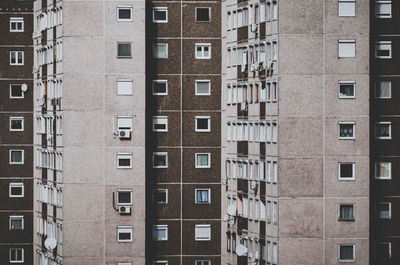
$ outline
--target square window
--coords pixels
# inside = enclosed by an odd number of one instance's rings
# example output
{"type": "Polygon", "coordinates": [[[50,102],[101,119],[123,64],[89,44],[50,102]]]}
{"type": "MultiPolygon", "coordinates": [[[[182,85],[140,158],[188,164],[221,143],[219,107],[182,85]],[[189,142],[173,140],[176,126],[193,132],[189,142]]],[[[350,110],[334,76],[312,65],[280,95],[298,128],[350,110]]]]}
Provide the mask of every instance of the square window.
{"type": "Polygon", "coordinates": [[[196,203],[210,203],[211,201],[211,190],[209,189],[195,189],[196,195],[196,203]]]}
{"type": "Polygon", "coordinates": [[[199,224],[195,225],[195,240],[198,241],[207,241],[211,240],[211,225],[209,224],[199,224]]]}
{"type": "Polygon", "coordinates": [[[339,261],[342,262],[351,262],[355,260],[355,245],[339,245],[339,261]]]}
{"type": "Polygon", "coordinates": [[[353,122],[340,122],[339,125],[339,139],[355,139],[355,123],[353,122]]]}
{"type": "Polygon", "coordinates": [[[24,98],[24,94],[22,90],[22,84],[11,84],[10,87],[10,98],[19,99],[24,98]]]}
{"type": "Polygon", "coordinates": [[[24,249],[22,248],[11,248],[9,251],[9,259],[10,263],[23,263],[24,261],[24,249]]]}
{"type": "Polygon", "coordinates": [[[387,202],[377,203],[378,217],[380,219],[391,219],[391,203],[387,202]]]}
{"type": "Polygon", "coordinates": [[[153,228],[153,240],[158,241],[163,241],[168,240],[168,226],[166,225],[154,225],[153,228]]]}
{"type": "Polygon", "coordinates": [[[338,57],[341,58],[351,57],[355,57],[355,48],[356,44],[355,40],[339,40],[339,52],[338,57]]]}
{"type": "Polygon", "coordinates": [[[211,261],[209,260],[196,260],[195,263],[195,265],[211,265],[211,261]]]}
{"type": "Polygon", "coordinates": [[[132,95],[132,83],[133,83],[131,79],[118,79],[117,82],[117,94],[120,95],[132,95]]]}
{"type": "Polygon", "coordinates": [[[340,205],[339,221],[354,221],[354,205],[340,205]]]}
{"type": "Polygon", "coordinates": [[[24,217],[22,216],[10,216],[9,221],[9,229],[12,230],[24,230],[24,217]]]}
{"type": "Polygon", "coordinates": [[[166,43],[155,43],[157,44],[153,44],[153,57],[159,59],[167,59],[168,57],[168,44],[166,43]]]}
{"type": "Polygon", "coordinates": [[[120,205],[132,205],[132,190],[118,190],[117,193],[118,195],[117,200],[117,204],[120,205]]]}
{"type": "Polygon", "coordinates": [[[200,43],[196,44],[195,45],[195,58],[198,59],[211,59],[211,44],[207,43],[202,44],[204,43],[198,44],[200,43]]]}
{"type": "Polygon", "coordinates": [[[24,150],[10,150],[10,153],[9,164],[24,164],[24,150]]]}
{"type": "Polygon", "coordinates": [[[377,122],[375,126],[375,138],[378,139],[391,139],[391,122],[377,122]]]}
{"type": "Polygon", "coordinates": [[[196,22],[210,22],[211,20],[210,13],[211,9],[208,7],[200,7],[196,8],[196,22]]]}
{"type": "Polygon", "coordinates": [[[196,80],[195,83],[195,95],[198,96],[206,96],[211,95],[211,84],[210,80],[196,80]]]}
{"type": "Polygon", "coordinates": [[[166,116],[153,116],[153,131],[156,132],[167,132],[168,130],[168,117],[166,116]]]}
{"type": "Polygon", "coordinates": [[[391,162],[376,162],[375,165],[375,179],[391,179],[391,162]]]}
{"type": "Polygon", "coordinates": [[[22,117],[10,117],[10,131],[24,131],[24,118],[22,117]]]}
{"type": "Polygon", "coordinates": [[[376,247],[377,259],[380,260],[386,260],[391,258],[391,243],[389,242],[379,242],[381,243],[377,243],[376,247]]]}
{"type": "Polygon", "coordinates": [[[391,47],[392,49],[391,41],[378,41],[376,42],[375,43],[375,58],[388,59],[392,58],[391,57],[391,47]]]}
{"type": "Polygon", "coordinates": [[[353,81],[340,81],[339,84],[339,98],[355,98],[355,82],[353,81]]]}
{"type": "Polygon", "coordinates": [[[383,98],[383,99],[387,98],[391,98],[391,81],[382,81],[375,83],[375,98],[383,98]]]}
{"type": "Polygon", "coordinates": [[[154,152],[153,155],[153,168],[168,168],[168,153],[166,152],[154,152]]]}
{"type": "Polygon", "coordinates": [[[132,168],[132,153],[117,153],[117,168],[132,168]]]}
{"type": "Polygon", "coordinates": [[[153,80],[152,84],[153,94],[154,95],[168,95],[168,80],[153,80]]]}
{"type": "Polygon", "coordinates": [[[339,163],[339,180],[354,180],[355,178],[355,164],[353,163],[339,163]]]}
{"type": "Polygon", "coordinates": [[[24,52],[22,51],[11,51],[10,54],[10,65],[24,65],[24,52]]]}
{"type": "Polygon", "coordinates": [[[19,18],[11,17],[10,20],[10,32],[24,32],[24,20],[23,18],[19,18]]]}
{"type": "Polygon", "coordinates": [[[127,130],[131,131],[132,129],[132,116],[117,116],[117,123],[118,131],[123,130],[127,130]]]}
{"type": "Polygon", "coordinates": [[[133,231],[132,226],[118,226],[117,231],[117,238],[118,242],[132,242],[132,237],[133,231]]]}
{"type": "Polygon", "coordinates": [[[22,183],[10,183],[9,186],[9,197],[12,198],[19,198],[24,197],[24,184],[22,183]]]}
{"type": "Polygon", "coordinates": [[[343,17],[350,16],[355,16],[355,0],[339,0],[339,11],[338,15],[341,16],[345,16],[343,17]]]}
{"type": "Polygon", "coordinates": [[[210,132],[211,130],[211,125],[210,116],[196,116],[195,119],[195,131],[198,132],[210,132]]]}
{"type": "Polygon", "coordinates": [[[375,17],[378,18],[391,18],[392,16],[392,1],[382,1],[376,0],[375,3],[375,17]]]}
{"type": "Polygon", "coordinates": [[[155,191],[154,189],[153,201],[158,204],[167,204],[168,202],[168,190],[166,189],[156,189],[155,191]]]}
{"type": "Polygon", "coordinates": [[[119,43],[117,44],[118,48],[118,58],[132,58],[131,45],[131,43],[119,43]]]}
{"type": "Polygon", "coordinates": [[[117,9],[117,15],[118,21],[132,21],[132,6],[118,6],[117,9]]]}
{"type": "Polygon", "coordinates": [[[195,162],[196,168],[210,168],[211,161],[210,160],[211,154],[209,153],[196,153],[195,156],[195,162]]]}
{"type": "Polygon", "coordinates": [[[153,22],[156,23],[167,23],[168,21],[168,8],[166,7],[153,7],[153,22]]]}

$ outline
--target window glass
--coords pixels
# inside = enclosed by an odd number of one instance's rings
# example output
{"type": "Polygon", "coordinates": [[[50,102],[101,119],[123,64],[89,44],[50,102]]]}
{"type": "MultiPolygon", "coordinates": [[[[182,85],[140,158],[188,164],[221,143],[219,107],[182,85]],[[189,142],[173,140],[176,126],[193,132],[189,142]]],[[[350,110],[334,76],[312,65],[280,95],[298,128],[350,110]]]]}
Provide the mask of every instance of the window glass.
{"type": "Polygon", "coordinates": [[[196,203],[209,203],[210,201],[210,190],[208,189],[197,189],[196,192],[196,203]]]}
{"type": "Polygon", "coordinates": [[[198,132],[209,132],[210,130],[210,118],[207,116],[198,116],[195,118],[196,122],[195,126],[196,124],[195,130],[198,132]]]}
{"type": "Polygon", "coordinates": [[[132,57],[131,48],[131,44],[129,43],[118,43],[118,57],[121,58],[130,58],[132,57]]]}
{"type": "Polygon", "coordinates": [[[22,85],[20,84],[12,84],[14,85],[10,85],[10,98],[24,98],[24,95],[22,89],[21,90],[22,85]]]}
{"type": "Polygon", "coordinates": [[[375,3],[375,17],[380,18],[391,18],[392,6],[392,5],[391,1],[380,1],[376,0],[375,3]]]}
{"type": "Polygon", "coordinates": [[[196,89],[195,94],[198,95],[210,95],[210,81],[206,80],[197,80],[196,83],[196,89]]]}
{"type": "Polygon", "coordinates": [[[131,199],[132,193],[132,191],[125,191],[122,190],[118,191],[118,204],[131,204],[132,202],[132,197],[131,199]]]}
{"type": "Polygon", "coordinates": [[[154,58],[163,59],[169,58],[168,57],[168,44],[164,43],[158,43],[153,45],[153,54],[154,58]]]}
{"type": "Polygon", "coordinates": [[[24,188],[23,183],[10,183],[9,192],[9,196],[12,197],[23,197],[24,195],[24,188]]]}
{"type": "Polygon", "coordinates": [[[354,246],[352,245],[342,245],[341,244],[339,253],[340,251],[339,257],[340,255],[340,261],[350,261],[354,260],[354,246]]]}
{"type": "Polygon", "coordinates": [[[13,131],[23,131],[24,129],[23,125],[24,125],[23,121],[25,120],[22,118],[11,117],[10,120],[10,130],[13,131]]]}
{"type": "Polygon", "coordinates": [[[353,139],[354,137],[354,124],[350,123],[341,123],[343,124],[339,124],[340,131],[339,134],[340,138],[347,139],[345,138],[353,139]]]}
{"type": "Polygon", "coordinates": [[[353,179],[354,177],[354,164],[352,163],[340,163],[339,166],[340,176],[339,174],[340,179],[353,179]]]}
{"type": "Polygon", "coordinates": [[[377,162],[375,165],[375,178],[382,179],[391,179],[391,162],[377,162]]]}
{"type": "Polygon", "coordinates": [[[197,153],[196,156],[196,167],[199,168],[209,168],[210,166],[210,154],[208,153],[197,153]]]}
{"type": "Polygon", "coordinates": [[[340,82],[339,85],[339,98],[354,98],[355,96],[355,83],[353,82],[340,82]]]}
{"type": "Polygon", "coordinates": [[[167,159],[167,154],[165,153],[154,153],[153,156],[153,167],[158,168],[166,168],[168,166],[167,159]]]}
{"type": "Polygon", "coordinates": [[[23,164],[23,150],[10,150],[10,163],[15,164],[23,164]]]}
{"type": "Polygon", "coordinates": [[[23,217],[21,216],[11,216],[10,219],[10,230],[23,230],[23,217]]]}
{"type": "Polygon", "coordinates": [[[391,81],[380,81],[375,84],[375,97],[378,98],[391,98],[391,81]]]}
{"type": "Polygon", "coordinates": [[[354,206],[352,205],[340,205],[340,220],[354,220],[354,206]]]}
{"type": "Polygon", "coordinates": [[[168,229],[166,225],[158,225],[153,227],[153,240],[167,240],[168,233],[168,229]]]}
{"type": "Polygon", "coordinates": [[[391,137],[391,123],[389,122],[380,122],[376,124],[375,129],[375,137],[379,139],[390,139],[391,137]]]}
{"type": "Polygon", "coordinates": [[[198,241],[211,240],[211,226],[207,224],[201,225],[195,225],[195,240],[198,241]]]}
{"type": "Polygon", "coordinates": [[[356,44],[354,40],[339,40],[339,57],[343,58],[348,57],[355,57],[355,44],[356,44]]]}
{"type": "Polygon", "coordinates": [[[381,219],[390,219],[390,203],[379,203],[378,206],[378,217],[381,219]]]}
{"type": "Polygon", "coordinates": [[[378,243],[376,246],[377,254],[377,258],[381,260],[390,259],[391,257],[391,243],[378,243]]]}
{"type": "Polygon", "coordinates": [[[118,226],[118,242],[132,242],[132,227],[130,226],[118,226]]]}
{"type": "Polygon", "coordinates": [[[131,21],[132,19],[132,7],[118,7],[118,20],[122,21],[124,20],[131,21]]]}
{"type": "Polygon", "coordinates": [[[153,22],[158,23],[167,23],[168,21],[168,11],[167,7],[157,7],[153,8],[153,22]]]}
{"type": "Polygon", "coordinates": [[[209,22],[210,20],[210,8],[206,7],[204,8],[196,8],[196,21],[199,22],[209,22]]]}
{"type": "Polygon", "coordinates": [[[378,58],[391,58],[391,41],[380,41],[375,43],[375,57],[378,58]]]}
{"type": "Polygon", "coordinates": [[[154,116],[153,119],[153,131],[162,132],[167,132],[168,130],[168,117],[166,116],[154,116]]]}
{"type": "Polygon", "coordinates": [[[167,201],[168,193],[166,189],[157,189],[159,190],[155,190],[154,195],[154,202],[157,203],[162,204],[167,203],[167,201]]]}
{"type": "Polygon", "coordinates": [[[153,80],[153,95],[167,95],[168,93],[168,81],[166,80],[153,80]]]}

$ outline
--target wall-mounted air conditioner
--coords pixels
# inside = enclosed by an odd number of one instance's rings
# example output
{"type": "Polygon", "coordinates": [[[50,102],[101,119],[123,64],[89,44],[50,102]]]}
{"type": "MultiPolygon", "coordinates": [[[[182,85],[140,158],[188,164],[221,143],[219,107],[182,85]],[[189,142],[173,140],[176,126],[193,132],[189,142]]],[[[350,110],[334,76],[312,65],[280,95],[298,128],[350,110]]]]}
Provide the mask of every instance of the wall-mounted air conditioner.
{"type": "Polygon", "coordinates": [[[122,139],[130,139],[131,137],[131,131],[129,130],[119,130],[118,133],[119,138],[122,139]]]}

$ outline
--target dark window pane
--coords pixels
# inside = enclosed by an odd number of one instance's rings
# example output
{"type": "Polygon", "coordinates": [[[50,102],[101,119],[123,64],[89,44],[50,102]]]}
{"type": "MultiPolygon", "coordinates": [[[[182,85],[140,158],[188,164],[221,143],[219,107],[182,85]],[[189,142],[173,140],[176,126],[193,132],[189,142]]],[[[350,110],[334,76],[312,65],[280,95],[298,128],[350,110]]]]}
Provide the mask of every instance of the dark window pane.
{"type": "Polygon", "coordinates": [[[119,166],[130,166],[131,162],[130,164],[130,159],[128,159],[120,158],[119,161],[119,166]]]}
{"type": "Polygon", "coordinates": [[[377,257],[379,260],[388,259],[390,258],[389,243],[379,243],[381,244],[377,244],[377,257]]]}
{"type": "Polygon", "coordinates": [[[343,220],[354,220],[354,209],[353,205],[340,205],[340,219],[343,220]]]}
{"type": "Polygon", "coordinates": [[[129,191],[118,191],[118,203],[131,203],[131,192],[129,191]]]}
{"type": "Polygon", "coordinates": [[[22,97],[23,94],[21,93],[23,93],[21,89],[21,85],[11,85],[11,96],[14,97],[22,97]]]}
{"type": "Polygon", "coordinates": [[[379,57],[383,56],[381,57],[384,57],[390,56],[390,51],[388,50],[377,50],[377,56],[379,57]]]}
{"type": "Polygon", "coordinates": [[[208,119],[204,118],[205,119],[201,118],[199,119],[197,119],[197,129],[205,129],[203,130],[209,129],[208,126],[208,119]]]}
{"type": "Polygon", "coordinates": [[[200,22],[209,22],[210,20],[210,15],[209,13],[210,9],[208,8],[197,8],[197,21],[200,22]]]}
{"type": "Polygon", "coordinates": [[[389,131],[390,125],[388,124],[378,124],[376,127],[376,137],[389,137],[390,135],[389,131]]]}
{"type": "Polygon", "coordinates": [[[160,203],[165,203],[167,199],[166,196],[166,191],[156,191],[155,194],[155,202],[160,203]]]}
{"type": "Polygon", "coordinates": [[[154,87],[154,93],[158,93],[161,94],[166,93],[166,88],[167,84],[163,82],[155,82],[153,83],[154,87]]]}
{"type": "Polygon", "coordinates": [[[340,137],[352,137],[354,136],[353,131],[354,125],[352,124],[341,124],[340,127],[340,137]]]}
{"type": "Polygon", "coordinates": [[[157,21],[166,21],[167,17],[167,11],[165,10],[154,10],[153,17],[154,15],[154,20],[157,21]]]}
{"type": "Polygon", "coordinates": [[[340,260],[353,260],[354,258],[353,253],[354,255],[353,250],[353,246],[340,246],[340,260]]]}
{"type": "Polygon", "coordinates": [[[353,176],[353,165],[351,164],[340,164],[340,177],[343,178],[352,178],[353,176]]]}
{"type": "Polygon", "coordinates": [[[118,57],[131,57],[131,44],[127,43],[125,44],[118,44],[118,57]]]}
{"type": "Polygon", "coordinates": [[[154,129],[159,130],[165,130],[166,129],[166,125],[164,124],[154,124],[154,129]]]}
{"type": "Polygon", "coordinates": [[[11,120],[11,129],[20,130],[22,129],[22,120],[11,120]]]}
{"type": "Polygon", "coordinates": [[[131,238],[131,234],[129,233],[122,232],[124,233],[119,233],[119,239],[122,240],[130,240],[131,238]]]}
{"type": "Polygon", "coordinates": [[[352,84],[340,84],[340,95],[343,97],[353,97],[354,95],[354,85],[352,84]]]}
{"type": "Polygon", "coordinates": [[[11,195],[15,196],[22,195],[22,187],[12,187],[11,190],[11,195]]]}
{"type": "Polygon", "coordinates": [[[127,8],[128,9],[119,9],[118,14],[119,12],[119,19],[131,19],[131,9],[127,8]]]}
{"type": "Polygon", "coordinates": [[[164,155],[154,155],[154,166],[166,166],[166,156],[164,155]]]}

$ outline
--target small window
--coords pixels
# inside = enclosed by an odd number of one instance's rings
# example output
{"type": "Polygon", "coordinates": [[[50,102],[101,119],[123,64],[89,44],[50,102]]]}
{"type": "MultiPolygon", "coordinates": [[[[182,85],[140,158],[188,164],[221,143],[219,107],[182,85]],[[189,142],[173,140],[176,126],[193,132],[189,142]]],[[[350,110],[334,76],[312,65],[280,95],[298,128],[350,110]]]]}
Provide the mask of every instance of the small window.
{"type": "Polygon", "coordinates": [[[155,203],[160,204],[167,204],[168,202],[168,190],[166,189],[158,189],[154,191],[154,197],[153,199],[155,203]]]}
{"type": "Polygon", "coordinates": [[[195,47],[195,58],[198,59],[210,59],[211,57],[211,44],[196,44],[195,47]]]}
{"type": "Polygon", "coordinates": [[[387,98],[391,98],[391,81],[382,81],[375,83],[375,98],[383,98],[383,99],[387,98]]]}
{"type": "Polygon", "coordinates": [[[195,83],[195,95],[200,96],[207,96],[211,94],[211,85],[210,80],[196,80],[195,83]]]}
{"type": "Polygon", "coordinates": [[[391,258],[391,243],[389,242],[379,242],[381,243],[377,243],[376,247],[377,259],[380,260],[386,260],[391,258]]]}
{"type": "Polygon", "coordinates": [[[118,153],[117,156],[117,168],[132,168],[132,153],[118,153]]]}
{"type": "Polygon", "coordinates": [[[166,116],[153,116],[153,131],[156,132],[168,132],[168,117],[166,116]]]}
{"type": "Polygon", "coordinates": [[[24,32],[24,19],[22,18],[12,18],[14,17],[10,18],[10,32],[24,32]]]}
{"type": "Polygon", "coordinates": [[[196,22],[209,22],[211,21],[210,12],[211,9],[208,7],[200,7],[196,8],[196,22]]]}
{"type": "Polygon", "coordinates": [[[391,122],[377,122],[375,126],[375,138],[378,139],[391,139],[391,122]]]}
{"type": "Polygon", "coordinates": [[[9,221],[9,229],[12,230],[24,230],[24,217],[22,216],[10,216],[9,221]]]}
{"type": "Polygon", "coordinates": [[[118,58],[132,58],[131,45],[131,43],[118,43],[118,58]]]}
{"type": "Polygon", "coordinates": [[[211,125],[210,116],[196,116],[195,119],[195,131],[198,132],[210,132],[211,130],[211,125]]]}
{"type": "Polygon", "coordinates": [[[355,139],[355,123],[353,122],[340,122],[339,125],[339,139],[355,139]]]}
{"type": "Polygon", "coordinates": [[[24,94],[22,90],[22,84],[11,84],[10,87],[10,98],[15,99],[19,99],[24,98],[24,94]]]}
{"type": "Polygon", "coordinates": [[[392,1],[386,1],[388,0],[382,1],[376,0],[375,3],[375,17],[378,18],[391,18],[392,16],[392,1]]]}
{"type": "Polygon", "coordinates": [[[340,205],[339,221],[354,221],[354,205],[340,205]]]}
{"type": "Polygon", "coordinates": [[[350,16],[355,16],[355,0],[339,0],[339,16],[345,16],[343,17],[350,16]]]}
{"type": "Polygon", "coordinates": [[[353,163],[339,163],[339,180],[354,180],[355,178],[355,164],[353,163]]]}
{"type": "Polygon", "coordinates": [[[339,57],[342,58],[351,57],[355,57],[355,47],[356,45],[355,40],[339,40],[339,57]]]}
{"type": "Polygon", "coordinates": [[[132,226],[118,226],[117,232],[118,234],[117,236],[118,242],[132,242],[132,237],[133,231],[132,226]]]}
{"type": "Polygon", "coordinates": [[[204,203],[210,203],[211,201],[211,190],[209,189],[195,189],[196,195],[196,200],[195,202],[199,204],[204,203]]]}
{"type": "Polygon", "coordinates": [[[10,183],[9,186],[9,197],[12,198],[19,198],[24,197],[24,184],[22,183],[10,183]]]}
{"type": "Polygon", "coordinates": [[[120,95],[132,95],[132,83],[133,83],[131,79],[118,79],[117,82],[117,94],[120,95]]]}
{"type": "Polygon", "coordinates": [[[118,21],[132,21],[132,7],[130,6],[118,6],[117,9],[117,15],[118,21]]]}
{"type": "Polygon", "coordinates": [[[380,219],[391,219],[391,203],[387,202],[377,203],[378,217],[380,219]]]}
{"type": "Polygon", "coordinates": [[[24,65],[24,52],[22,51],[11,51],[10,54],[10,65],[24,65]]]}
{"type": "Polygon", "coordinates": [[[154,95],[168,95],[168,80],[153,80],[152,84],[153,94],[154,95]]]}
{"type": "Polygon", "coordinates": [[[386,59],[390,59],[391,57],[391,50],[392,46],[391,41],[378,41],[376,42],[375,43],[375,58],[386,59]]]}
{"type": "Polygon", "coordinates": [[[339,84],[339,98],[355,98],[355,82],[353,81],[340,81],[339,84]]]}
{"type": "Polygon", "coordinates": [[[118,194],[117,201],[118,205],[132,205],[132,190],[118,190],[117,193],[118,194]]]}
{"type": "Polygon", "coordinates": [[[209,153],[196,153],[195,156],[195,162],[196,168],[210,168],[211,160],[210,162],[211,156],[211,154],[209,153]]]}
{"type": "Polygon", "coordinates": [[[339,261],[342,262],[353,262],[355,259],[355,245],[339,245],[339,261]]]}
{"type": "Polygon", "coordinates": [[[195,263],[195,265],[211,265],[211,261],[209,260],[196,260],[195,263]]]}
{"type": "Polygon", "coordinates": [[[153,265],[168,265],[168,261],[153,261],[153,265]]]}
{"type": "Polygon", "coordinates": [[[9,251],[9,259],[10,263],[23,263],[24,261],[24,249],[22,248],[11,248],[9,251]]]}
{"type": "Polygon", "coordinates": [[[391,179],[391,162],[376,162],[375,165],[375,178],[378,179],[391,179]]]}
{"type": "Polygon", "coordinates": [[[195,225],[195,240],[198,241],[207,241],[211,240],[211,225],[209,224],[197,224],[199,225],[195,225]]]}
{"type": "Polygon", "coordinates": [[[117,265],[132,265],[132,263],[128,262],[118,262],[117,265]]]}
{"type": "Polygon", "coordinates": [[[153,153],[153,168],[168,168],[168,153],[166,152],[157,152],[153,153]]]}
{"type": "Polygon", "coordinates": [[[168,21],[168,8],[166,7],[153,7],[153,22],[156,23],[167,23],[168,21]]]}
{"type": "Polygon", "coordinates": [[[153,44],[153,57],[159,59],[167,59],[168,57],[168,44],[166,43],[156,43],[158,44],[153,44]]]}
{"type": "Polygon", "coordinates": [[[24,164],[24,150],[10,150],[10,156],[9,163],[12,164],[24,164]]]}
{"type": "Polygon", "coordinates": [[[132,116],[117,116],[117,126],[119,131],[122,130],[127,130],[131,131],[132,129],[132,116]]]}
{"type": "Polygon", "coordinates": [[[157,241],[161,241],[168,240],[168,226],[166,225],[154,225],[153,228],[153,240],[157,241]]]}
{"type": "Polygon", "coordinates": [[[10,117],[10,131],[24,131],[24,118],[22,117],[10,117]]]}

